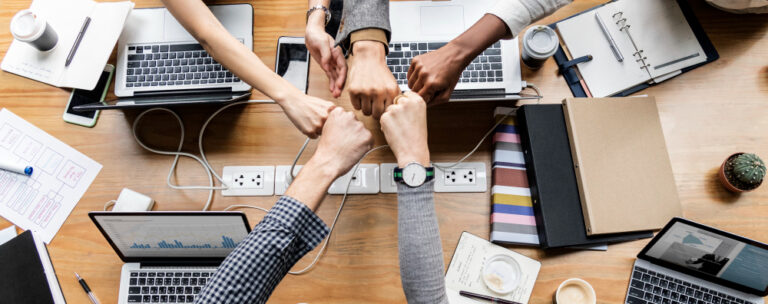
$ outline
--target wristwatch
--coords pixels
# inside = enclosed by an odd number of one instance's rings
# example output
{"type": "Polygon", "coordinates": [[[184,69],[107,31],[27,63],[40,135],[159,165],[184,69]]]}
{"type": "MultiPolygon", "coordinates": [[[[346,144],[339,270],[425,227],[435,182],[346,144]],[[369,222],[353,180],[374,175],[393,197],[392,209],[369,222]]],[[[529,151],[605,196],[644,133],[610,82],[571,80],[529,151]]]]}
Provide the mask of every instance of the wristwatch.
{"type": "Polygon", "coordinates": [[[426,168],[419,163],[415,162],[411,162],[404,167],[406,168],[398,168],[400,167],[394,169],[394,180],[397,182],[402,182],[408,186],[414,188],[418,187],[431,180],[434,179],[434,168],[430,167],[426,168]]]}
{"type": "Polygon", "coordinates": [[[312,13],[316,10],[323,10],[323,11],[325,15],[325,25],[326,25],[330,22],[331,18],[331,14],[330,10],[326,7],[320,4],[318,4],[308,9],[307,14],[306,12],[306,17],[307,21],[308,19],[312,13]]]}

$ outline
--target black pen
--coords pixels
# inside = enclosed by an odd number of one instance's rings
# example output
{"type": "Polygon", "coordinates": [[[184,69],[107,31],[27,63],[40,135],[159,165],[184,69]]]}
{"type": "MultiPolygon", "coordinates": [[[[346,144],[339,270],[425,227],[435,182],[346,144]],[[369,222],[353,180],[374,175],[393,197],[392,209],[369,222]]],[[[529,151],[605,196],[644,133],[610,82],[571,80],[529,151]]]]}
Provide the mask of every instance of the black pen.
{"type": "Polygon", "coordinates": [[[503,299],[490,296],[483,295],[470,292],[466,291],[460,291],[460,295],[466,297],[485,300],[493,303],[504,304],[522,304],[520,303],[503,299]]]}
{"type": "Polygon", "coordinates": [[[91,19],[90,17],[86,17],[80,31],[77,36],[73,46],[68,55],[65,62],[65,67],[68,67],[72,61],[75,54],[77,50],[90,23],[91,19]]]}
{"type": "Polygon", "coordinates": [[[99,304],[98,300],[96,298],[84,280],[75,272],[75,275],[78,280],[78,281],[85,291],[93,304],[99,304]]]}

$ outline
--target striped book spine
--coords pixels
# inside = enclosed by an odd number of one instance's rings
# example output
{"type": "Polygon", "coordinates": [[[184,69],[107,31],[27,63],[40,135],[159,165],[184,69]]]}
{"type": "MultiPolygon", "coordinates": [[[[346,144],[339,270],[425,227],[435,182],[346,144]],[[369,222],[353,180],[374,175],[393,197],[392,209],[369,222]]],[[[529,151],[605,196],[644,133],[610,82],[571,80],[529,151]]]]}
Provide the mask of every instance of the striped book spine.
{"type": "MultiPolygon", "coordinates": [[[[491,241],[495,243],[530,245],[538,246],[540,244],[538,236],[522,148],[520,142],[520,137],[516,129],[516,118],[513,113],[505,119],[496,129],[493,137],[494,149],[492,168],[492,175],[493,183],[491,191],[492,195],[491,228],[491,241]]],[[[502,119],[505,114],[515,109],[500,107],[495,110],[494,114],[496,121],[502,119]]]]}

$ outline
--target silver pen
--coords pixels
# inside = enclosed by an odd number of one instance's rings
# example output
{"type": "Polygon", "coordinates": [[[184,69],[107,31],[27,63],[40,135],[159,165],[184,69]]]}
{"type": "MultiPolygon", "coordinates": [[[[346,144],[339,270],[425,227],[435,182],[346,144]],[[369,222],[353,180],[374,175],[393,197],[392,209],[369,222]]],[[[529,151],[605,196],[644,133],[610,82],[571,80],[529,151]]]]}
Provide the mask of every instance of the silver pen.
{"type": "Polygon", "coordinates": [[[610,33],[597,12],[595,12],[595,16],[600,27],[606,39],[608,40],[610,47],[614,54],[616,58],[619,62],[622,62],[624,58],[610,33]]]}
{"type": "Polygon", "coordinates": [[[99,302],[94,295],[84,280],[75,271],[75,275],[78,280],[78,281],[83,288],[87,294],[90,300],[93,304],[99,304],[99,302]]]}

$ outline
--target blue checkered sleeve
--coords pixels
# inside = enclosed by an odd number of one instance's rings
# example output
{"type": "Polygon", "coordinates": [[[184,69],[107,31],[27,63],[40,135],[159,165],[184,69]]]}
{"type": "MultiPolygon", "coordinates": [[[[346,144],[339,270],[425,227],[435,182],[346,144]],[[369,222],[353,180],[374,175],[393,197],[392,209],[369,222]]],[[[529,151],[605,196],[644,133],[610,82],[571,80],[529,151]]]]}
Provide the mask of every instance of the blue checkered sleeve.
{"type": "Polygon", "coordinates": [[[288,196],[282,196],[264,218],[224,261],[196,299],[196,303],[265,303],[277,285],[297,261],[321,242],[330,232],[325,223],[306,206],[300,202],[288,196]]]}

